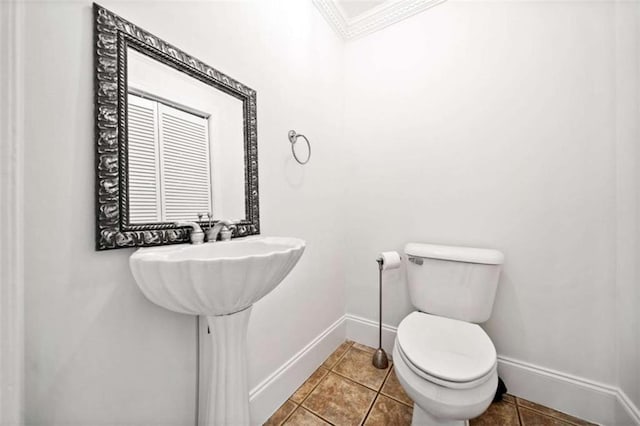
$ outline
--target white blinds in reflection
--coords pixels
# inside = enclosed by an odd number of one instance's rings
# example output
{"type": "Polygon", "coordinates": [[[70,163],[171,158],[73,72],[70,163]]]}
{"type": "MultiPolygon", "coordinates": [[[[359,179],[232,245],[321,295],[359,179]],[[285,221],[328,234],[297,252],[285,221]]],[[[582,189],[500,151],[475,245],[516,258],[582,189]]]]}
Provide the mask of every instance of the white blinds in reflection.
{"type": "Polygon", "coordinates": [[[207,120],[159,103],[161,160],[164,221],[190,220],[195,221],[198,213],[211,212],[211,184],[209,162],[209,145],[207,120]]]}
{"type": "Polygon", "coordinates": [[[212,212],[212,204],[208,120],[155,101],[129,94],[128,122],[129,126],[129,222],[135,224],[184,220],[196,221],[198,213],[212,212]]]}
{"type": "Polygon", "coordinates": [[[159,148],[157,118],[157,102],[150,101],[136,96],[129,96],[128,115],[128,160],[129,182],[129,223],[142,223],[157,222],[161,220],[160,186],[159,179],[159,148]]]}

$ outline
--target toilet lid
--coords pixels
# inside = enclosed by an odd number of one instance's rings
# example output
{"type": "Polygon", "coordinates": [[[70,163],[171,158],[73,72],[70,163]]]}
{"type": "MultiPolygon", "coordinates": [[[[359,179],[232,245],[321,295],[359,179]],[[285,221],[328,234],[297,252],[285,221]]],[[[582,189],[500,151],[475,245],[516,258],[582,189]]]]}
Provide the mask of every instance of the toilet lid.
{"type": "Polygon", "coordinates": [[[413,365],[429,375],[446,381],[457,382],[469,382],[480,378],[490,373],[495,366],[497,357],[495,349],[489,337],[478,325],[419,312],[412,312],[400,324],[397,331],[397,339],[402,351],[413,365]]]}

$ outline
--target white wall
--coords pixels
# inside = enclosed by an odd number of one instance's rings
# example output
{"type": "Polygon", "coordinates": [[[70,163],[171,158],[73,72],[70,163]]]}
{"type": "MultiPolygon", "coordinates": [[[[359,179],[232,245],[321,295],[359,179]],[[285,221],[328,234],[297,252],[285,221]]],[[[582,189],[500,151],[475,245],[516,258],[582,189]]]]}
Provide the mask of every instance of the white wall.
{"type": "MultiPolygon", "coordinates": [[[[617,384],[616,349],[618,345],[616,309],[617,187],[617,160],[632,154],[633,135],[616,134],[616,26],[614,2],[449,2],[347,45],[345,54],[346,78],[345,131],[352,184],[348,220],[352,227],[347,239],[350,256],[346,271],[348,312],[371,319],[377,318],[375,253],[389,249],[401,250],[406,242],[416,241],[498,248],[507,256],[493,315],[486,327],[501,355],[606,384],[617,384]]],[[[411,308],[401,271],[387,281],[385,322],[395,326],[411,308]]],[[[630,43],[619,46],[629,54],[630,43]]],[[[638,358],[628,372],[637,371],[638,358]]],[[[628,344],[637,345],[637,334],[628,344]]]]}
{"type": "MultiPolygon", "coordinates": [[[[182,425],[193,424],[195,413],[195,320],[157,308],[145,299],[133,281],[127,262],[132,250],[94,252],[93,39],[91,1],[79,2],[37,2],[27,4],[26,81],[26,228],[26,404],[28,424],[65,425],[103,424],[182,425]]],[[[103,5],[257,90],[258,103],[261,221],[263,234],[302,237],[309,245],[296,269],[277,289],[254,307],[249,333],[249,375],[251,388],[264,379],[344,313],[344,291],[342,262],[335,231],[341,211],[335,201],[343,179],[333,157],[342,148],[342,45],[309,2],[260,2],[172,3],[113,2],[103,5]],[[314,145],[314,158],[304,169],[293,163],[286,131],[292,128],[308,135],[314,145]]]]}
{"type": "Polygon", "coordinates": [[[24,11],[21,4],[16,2],[0,3],[0,49],[3,53],[0,59],[0,343],[0,424],[13,425],[23,423],[24,417],[24,252],[24,224],[23,220],[24,202],[23,168],[24,124],[23,113],[24,99],[23,58],[24,54],[23,43],[25,30],[24,25],[24,11]]]}
{"type": "MultiPolygon", "coordinates": [[[[640,338],[638,275],[638,138],[638,17],[636,5],[599,2],[449,2],[379,32],[343,46],[308,2],[146,3],[116,2],[104,5],[258,91],[261,222],[264,234],[303,237],[309,244],[301,262],[281,286],[255,306],[249,332],[251,388],[264,379],[346,312],[377,319],[377,252],[390,249],[401,250],[407,241],[424,241],[498,248],[507,254],[493,317],[486,326],[501,355],[588,379],[620,385],[633,402],[640,406],[640,338]],[[286,135],[290,128],[308,135],[313,145],[313,161],[301,168],[292,160],[286,135]]],[[[93,166],[92,16],[89,1],[28,4],[26,51],[27,114],[26,181],[27,417],[29,424],[188,424],[195,419],[195,321],[154,307],[139,292],[126,266],[131,250],[94,253],[93,166]]],[[[385,283],[385,322],[395,326],[411,309],[402,271],[394,271],[385,283]]]]}
{"type": "Polygon", "coordinates": [[[639,123],[640,107],[640,3],[619,2],[615,9],[616,37],[615,64],[616,68],[616,151],[617,191],[616,197],[618,213],[617,229],[618,241],[617,245],[616,318],[616,334],[618,341],[618,379],[620,387],[636,407],[640,407],[640,308],[640,271],[637,266],[640,262],[640,174],[637,169],[640,164],[640,127],[639,123]]]}

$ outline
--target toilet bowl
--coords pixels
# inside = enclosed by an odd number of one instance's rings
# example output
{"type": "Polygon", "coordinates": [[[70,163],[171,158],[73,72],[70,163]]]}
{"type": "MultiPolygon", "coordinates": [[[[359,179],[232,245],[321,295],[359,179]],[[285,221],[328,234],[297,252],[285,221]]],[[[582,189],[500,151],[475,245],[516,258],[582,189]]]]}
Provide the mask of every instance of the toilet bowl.
{"type": "Polygon", "coordinates": [[[412,425],[431,426],[455,426],[468,424],[469,419],[479,416],[487,409],[494,397],[498,383],[496,350],[490,338],[477,323],[485,322],[490,316],[498,280],[504,256],[496,250],[411,243],[405,247],[407,262],[407,279],[412,303],[418,310],[405,317],[398,327],[393,353],[396,374],[401,385],[414,402],[412,425]]]}
{"type": "Polygon", "coordinates": [[[430,315],[419,312],[414,312],[403,320],[398,329],[398,334],[393,351],[393,358],[397,377],[405,391],[415,403],[412,425],[464,425],[468,419],[476,417],[485,411],[494,397],[497,385],[497,360],[494,346],[484,331],[477,325],[430,315]]]}

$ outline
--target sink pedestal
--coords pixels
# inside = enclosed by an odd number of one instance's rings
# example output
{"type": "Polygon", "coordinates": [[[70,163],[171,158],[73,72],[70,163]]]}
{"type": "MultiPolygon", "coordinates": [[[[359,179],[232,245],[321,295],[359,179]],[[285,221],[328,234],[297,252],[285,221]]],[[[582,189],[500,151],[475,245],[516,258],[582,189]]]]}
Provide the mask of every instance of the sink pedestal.
{"type": "Polygon", "coordinates": [[[207,335],[199,334],[201,346],[199,374],[203,377],[199,383],[198,426],[244,426],[250,424],[249,395],[247,376],[247,344],[246,339],[251,306],[273,290],[288,274],[296,264],[304,252],[305,241],[295,238],[273,237],[248,237],[226,242],[188,245],[182,244],[141,248],[131,255],[129,262],[134,277],[140,289],[150,301],[169,310],[183,314],[206,316],[210,331],[211,347],[207,349],[207,335]]]}
{"type": "Polygon", "coordinates": [[[207,316],[207,320],[210,330],[211,341],[210,380],[208,388],[208,396],[204,419],[200,419],[199,426],[237,425],[250,425],[249,398],[247,371],[246,338],[251,309],[251,307],[229,315],[213,316],[207,316]]]}

